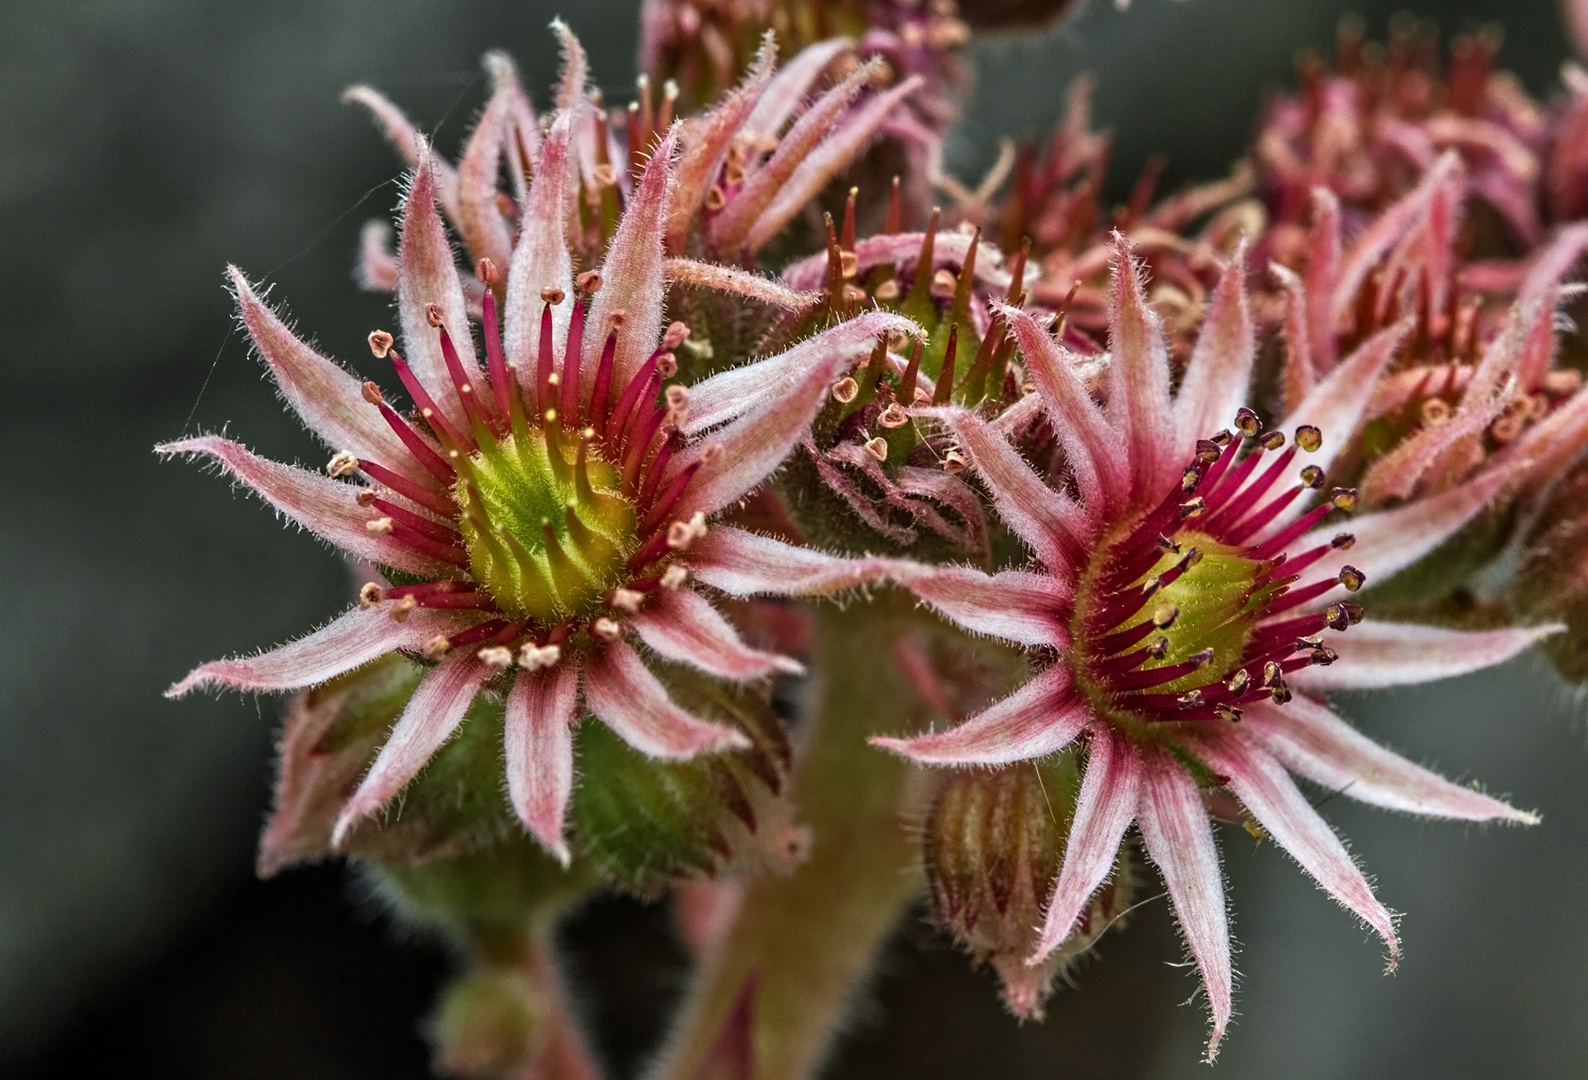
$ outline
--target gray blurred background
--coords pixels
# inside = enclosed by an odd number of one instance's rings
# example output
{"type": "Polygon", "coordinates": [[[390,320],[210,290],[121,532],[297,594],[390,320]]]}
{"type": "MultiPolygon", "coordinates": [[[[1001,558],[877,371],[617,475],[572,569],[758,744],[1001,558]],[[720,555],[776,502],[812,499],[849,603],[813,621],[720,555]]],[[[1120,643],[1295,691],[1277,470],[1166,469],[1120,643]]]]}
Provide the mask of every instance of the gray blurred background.
{"type": "MultiPolygon", "coordinates": [[[[349,277],[359,224],[393,208],[397,164],[364,116],[336,103],[347,83],[376,83],[452,150],[485,96],[476,59],[489,46],[509,47],[541,102],[556,70],[547,21],[560,10],[583,38],[609,100],[623,101],[632,75],[635,2],[475,0],[471,3],[143,0],[22,4],[0,3],[0,831],[0,1069],[17,1076],[422,1077],[426,1054],[416,1028],[446,961],[425,943],[398,940],[331,866],[254,883],[251,846],[267,800],[276,702],[225,698],[169,703],[159,692],[197,660],[285,639],[341,606],[344,572],[335,556],[195,468],[153,460],[155,441],[223,425],[270,456],[318,462],[324,453],[285,415],[233,324],[221,272],[228,260],[270,283],[326,351],[359,365],[368,329],[394,322],[385,299],[359,293],[349,277]]],[[[1425,825],[1332,800],[1327,811],[1373,871],[1386,903],[1406,913],[1402,971],[1382,977],[1380,949],[1279,853],[1236,832],[1224,837],[1242,976],[1238,1020],[1215,1069],[1225,1080],[1588,1076],[1588,766],[1580,704],[1531,658],[1486,676],[1346,703],[1353,719],[1402,751],[1544,811],[1544,825],[1526,832],[1425,825]]],[[[1396,4],[1331,0],[1138,0],[1126,14],[1097,2],[1062,28],[978,43],[978,89],[950,164],[968,178],[991,161],[998,135],[1035,136],[1056,120],[1071,77],[1095,70],[1099,121],[1119,133],[1113,181],[1122,193],[1152,151],[1169,155],[1169,183],[1222,174],[1250,134],[1264,88],[1289,84],[1295,49],[1329,45],[1340,14],[1357,10],[1378,37],[1396,4]]],[[[1161,898],[1146,904],[1053,1001],[1047,1024],[1018,1026],[1000,1012],[990,980],[918,924],[903,927],[831,1070],[833,1077],[1197,1077],[1205,1024],[1171,927],[1161,898]]],[[[635,1070],[682,982],[682,962],[660,911],[607,899],[571,927],[576,969],[605,1053],[623,1075],[635,1070]]],[[[1412,9],[1452,30],[1499,19],[1508,33],[1501,59],[1538,95],[1550,94],[1567,47],[1551,0],[1426,0],[1412,9]]]]}

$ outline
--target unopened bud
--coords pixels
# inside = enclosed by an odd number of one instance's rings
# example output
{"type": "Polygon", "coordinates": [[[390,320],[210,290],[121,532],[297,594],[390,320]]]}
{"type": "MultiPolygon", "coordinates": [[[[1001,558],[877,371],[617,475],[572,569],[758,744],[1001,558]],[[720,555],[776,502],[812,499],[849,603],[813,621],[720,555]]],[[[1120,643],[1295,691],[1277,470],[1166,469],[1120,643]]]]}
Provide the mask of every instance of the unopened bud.
{"type": "Polygon", "coordinates": [[[520,972],[510,969],[480,969],[464,976],[445,990],[429,1024],[436,1072],[470,1080],[519,1075],[532,1071],[550,1033],[545,1022],[545,1006],[536,990],[520,972]]]}

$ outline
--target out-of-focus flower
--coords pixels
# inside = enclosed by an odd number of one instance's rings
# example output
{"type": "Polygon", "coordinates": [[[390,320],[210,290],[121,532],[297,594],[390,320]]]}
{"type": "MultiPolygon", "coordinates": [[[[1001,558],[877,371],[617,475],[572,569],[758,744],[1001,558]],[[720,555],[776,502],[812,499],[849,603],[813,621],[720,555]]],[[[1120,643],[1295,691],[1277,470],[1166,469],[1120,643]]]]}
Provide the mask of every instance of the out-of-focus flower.
{"type": "Polygon", "coordinates": [[[1393,967],[1400,953],[1394,922],[1339,839],[1292,781],[1291,772],[1365,802],[1421,814],[1469,820],[1534,821],[1532,815],[1436,776],[1364,739],[1311,694],[1419,682],[1477,669],[1514,655],[1557,626],[1472,632],[1368,620],[1351,600],[1334,596],[1413,563],[1458,529],[1494,496],[1500,482],[1486,475],[1438,496],[1360,517],[1349,534],[1329,526],[1329,518],[1356,505],[1355,491],[1315,495],[1343,442],[1329,433],[1354,431],[1402,335],[1393,329],[1372,336],[1310,389],[1283,424],[1264,432],[1245,401],[1255,352],[1241,260],[1234,260],[1218,285],[1189,367],[1175,395],[1160,323],[1151,311],[1127,243],[1118,237],[1112,303],[1106,409],[1098,407],[1074,373],[1074,360],[1029,312],[1002,309],[1069,462],[1062,490],[1034,471],[998,431],[969,411],[946,407],[919,411],[952,432],[1006,525],[1029,547],[1036,565],[989,575],[969,568],[899,564],[890,573],[941,614],[967,629],[1028,647],[1040,668],[1020,689],[945,732],[873,741],[927,765],[981,767],[1041,759],[1080,742],[1088,756],[1065,852],[1030,962],[1038,965],[1069,938],[1117,859],[1124,832],[1134,820],[1166,885],[1190,952],[1201,972],[1212,1015],[1211,1057],[1230,1017],[1233,982],[1223,887],[1207,800],[1228,790],[1258,827],[1292,855],[1315,880],[1385,939],[1393,967]],[[1283,480],[1304,454],[1299,483],[1283,480]],[[1222,428],[1233,415],[1238,436],[1222,428]]]}
{"type": "MultiPolygon", "coordinates": [[[[407,360],[384,331],[370,335],[375,354],[390,359],[416,407],[407,418],[388,405],[375,383],[362,383],[295,337],[237,270],[231,273],[243,319],[289,405],[335,452],[325,475],[265,461],[228,439],[205,435],[159,448],[213,460],[294,522],[383,572],[387,584],[366,584],[359,605],[312,634],[264,654],[203,664],[170,690],[176,696],[206,684],[275,692],[315,685],[399,650],[431,662],[377,757],[336,820],[337,841],[388,803],[454,733],[478,693],[505,691],[507,785],[513,808],[539,841],[565,862],[564,815],[573,781],[573,727],[582,706],[646,756],[673,760],[747,744],[741,731],[697,718],[676,704],[629,641],[718,678],[742,682],[798,668],[792,661],[749,648],[693,582],[710,578],[715,559],[741,556],[731,532],[703,546],[711,518],[762,482],[797,444],[840,373],[869,352],[877,336],[914,328],[902,318],[875,312],[833,327],[782,355],[734,372],[741,382],[664,386],[688,328],[663,322],[663,243],[676,133],[663,138],[643,171],[599,271],[574,275],[563,225],[576,113],[561,111],[549,128],[504,281],[490,259],[481,260],[485,367],[479,364],[463,289],[436,203],[438,174],[422,158],[404,212],[396,287],[407,360]],[[681,433],[692,406],[711,416],[696,439],[681,433]]],[[[823,557],[800,551],[798,568],[823,557]]]]}

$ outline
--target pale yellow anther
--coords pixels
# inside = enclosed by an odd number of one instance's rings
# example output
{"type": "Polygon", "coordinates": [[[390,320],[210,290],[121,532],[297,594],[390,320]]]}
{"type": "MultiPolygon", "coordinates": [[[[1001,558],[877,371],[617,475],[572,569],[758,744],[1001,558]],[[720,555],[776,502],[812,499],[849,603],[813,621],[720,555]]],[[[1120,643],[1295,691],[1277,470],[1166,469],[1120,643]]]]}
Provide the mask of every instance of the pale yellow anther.
{"type": "Polygon", "coordinates": [[[864,444],[865,451],[879,462],[886,462],[888,454],[888,445],[885,439],[875,436],[864,444]]]}
{"type": "Polygon", "coordinates": [[[705,536],[707,531],[703,512],[698,511],[687,521],[675,521],[668,527],[667,542],[669,548],[675,551],[684,551],[697,540],[705,536]]]}
{"type": "Polygon", "coordinates": [[[622,629],[619,623],[606,617],[596,619],[591,625],[591,632],[597,637],[608,642],[616,641],[622,634],[622,629]]]}
{"type": "Polygon", "coordinates": [[[846,376],[833,385],[831,394],[840,403],[847,404],[855,400],[859,391],[859,385],[854,378],[846,376]]]}
{"type": "Polygon", "coordinates": [[[609,601],[612,606],[632,614],[637,613],[644,599],[644,594],[635,590],[620,587],[613,590],[610,596],[609,601]]]}
{"type": "Polygon", "coordinates": [[[380,605],[384,598],[383,590],[380,585],[370,582],[363,585],[360,590],[360,606],[367,609],[380,605]]]}
{"type": "Polygon", "coordinates": [[[504,670],[512,665],[514,658],[512,650],[504,646],[487,646],[478,650],[475,657],[488,667],[498,670],[504,670]]]}
{"type": "Polygon", "coordinates": [[[879,284],[873,291],[874,296],[879,300],[885,302],[892,302],[900,296],[900,287],[897,281],[891,278],[879,284]]]}
{"type": "Polygon", "coordinates": [[[451,644],[447,635],[441,634],[430,639],[423,644],[421,651],[425,659],[436,660],[446,655],[451,650],[451,644]]]}
{"type": "Polygon", "coordinates": [[[686,568],[676,563],[667,568],[663,573],[660,580],[661,587],[665,589],[675,589],[684,584],[688,577],[688,572],[686,568]]]}
{"type": "Polygon", "coordinates": [[[895,402],[887,406],[878,417],[878,424],[884,428],[895,429],[904,426],[909,420],[908,414],[902,406],[895,402]]]}
{"type": "Polygon", "coordinates": [[[561,657],[560,646],[553,644],[538,646],[530,642],[522,646],[518,654],[518,662],[527,671],[534,671],[551,668],[557,664],[561,657]]]}
{"type": "Polygon", "coordinates": [[[387,515],[364,523],[368,533],[375,536],[386,536],[392,532],[394,525],[393,519],[387,515]]]}
{"type": "Polygon", "coordinates": [[[347,451],[340,451],[331,458],[326,467],[327,474],[333,478],[340,478],[352,475],[360,468],[360,462],[357,456],[347,451]]]}

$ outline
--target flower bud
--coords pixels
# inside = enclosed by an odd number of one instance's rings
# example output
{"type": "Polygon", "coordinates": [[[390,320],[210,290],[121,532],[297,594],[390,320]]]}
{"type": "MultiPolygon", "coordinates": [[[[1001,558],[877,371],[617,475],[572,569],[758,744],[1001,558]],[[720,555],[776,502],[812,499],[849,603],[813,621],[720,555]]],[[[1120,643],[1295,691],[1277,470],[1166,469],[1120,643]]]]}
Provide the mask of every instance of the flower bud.
{"type": "Polygon", "coordinates": [[[444,990],[429,1024],[434,1069],[440,1074],[475,1080],[493,1080],[522,1074],[535,1058],[548,1036],[544,1003],[526,978],[517,971],[482,969],[464,975],[444,990]]]}
{"type": "Polygon", "coordinates": [[[1005,1004],[1020,1018],[1040,1018],[1056,974],[1066,963],[1086,950],[1129,905],[1130,877],[1124,848],[1109,880],[1094,895],[1074,935],[1036,967],[1025,964],[1037,947],[1046,903],[1061,866],[1079,780],[1074,756],[1065,756],[988,770],[962,769],[944,775],[928,814],[923,837],[925,865],[936,924],[950,931],[978,962],[990,961],[1002,981],[1005,1004]]]}

